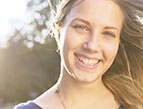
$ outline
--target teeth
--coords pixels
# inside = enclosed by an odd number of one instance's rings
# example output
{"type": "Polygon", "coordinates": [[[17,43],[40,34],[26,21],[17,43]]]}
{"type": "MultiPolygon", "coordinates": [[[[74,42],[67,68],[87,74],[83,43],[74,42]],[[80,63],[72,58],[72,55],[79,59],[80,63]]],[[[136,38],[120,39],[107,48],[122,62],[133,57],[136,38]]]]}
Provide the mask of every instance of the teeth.
{"type": "Polygon", "coordinates": [[[89,59],[83,59],[82,57],[78,57],[79,60],[84,63],[88,65],[94,65],[98,63],[98,60],[95,60],[91,59],[93,60],[89,59]]]}

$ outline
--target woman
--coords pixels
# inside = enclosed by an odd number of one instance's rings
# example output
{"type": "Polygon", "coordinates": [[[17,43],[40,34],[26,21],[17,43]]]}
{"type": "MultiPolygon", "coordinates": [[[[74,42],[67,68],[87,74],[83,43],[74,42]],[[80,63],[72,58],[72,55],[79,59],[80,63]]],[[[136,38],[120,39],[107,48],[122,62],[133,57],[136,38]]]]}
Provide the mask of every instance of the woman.
{"type": "Polygon", "coordinates": [[[143,0],[62,0],[58,6],[57,11],[53,25],[53,31],[59,47],[61,59],[61,74],[59,79],[57,83],[51,88],[39,97],[34,100],[24,104],[21,104],[15,107],[17,109],[28,109],[32,108],[39,109],[43,108],[44,109],[143,109],[143,80],[141,79],[143,76],[143,33],[143,25],[141,21],[143,18],[143,0]]]}

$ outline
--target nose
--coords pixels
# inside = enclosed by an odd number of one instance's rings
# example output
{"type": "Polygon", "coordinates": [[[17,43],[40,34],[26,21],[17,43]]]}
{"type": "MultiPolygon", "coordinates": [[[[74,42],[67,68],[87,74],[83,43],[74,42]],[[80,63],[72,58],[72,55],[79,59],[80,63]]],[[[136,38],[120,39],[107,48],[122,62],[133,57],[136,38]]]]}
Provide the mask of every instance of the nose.
{"type": "Polygon", "coordinates": [[[101,45],[100,36],[97,34],[93,34],[95,35],[87,36],[89,37],[87,41],[83,44],[83,48],[91,52],[99,52],[101,49],[101,45]]]}

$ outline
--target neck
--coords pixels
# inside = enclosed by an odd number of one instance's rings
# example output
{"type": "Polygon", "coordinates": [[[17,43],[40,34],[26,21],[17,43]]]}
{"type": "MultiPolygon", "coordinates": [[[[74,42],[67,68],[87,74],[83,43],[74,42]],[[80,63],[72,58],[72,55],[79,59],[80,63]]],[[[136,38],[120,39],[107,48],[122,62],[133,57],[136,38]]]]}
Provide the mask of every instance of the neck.
{"type": "Polygon", "coordinates": [[[110,91],[105,87],[102,81],[102,79],[98,78],[98,79],[94,81],[89,83],[87,82],[82,82],[75,79],[64,71],[62,71],[61,76],[59,80],[57,85],[60,90],[60,95],[61,95],[63,100],[67,102],[67,103],[65,104],[69,104],[68,102],[81,103],[89,101],[87,102],[93,102],[98,101],[103,99],[108,95],[109,95],[108,97],[112,95],[110,91]]]}

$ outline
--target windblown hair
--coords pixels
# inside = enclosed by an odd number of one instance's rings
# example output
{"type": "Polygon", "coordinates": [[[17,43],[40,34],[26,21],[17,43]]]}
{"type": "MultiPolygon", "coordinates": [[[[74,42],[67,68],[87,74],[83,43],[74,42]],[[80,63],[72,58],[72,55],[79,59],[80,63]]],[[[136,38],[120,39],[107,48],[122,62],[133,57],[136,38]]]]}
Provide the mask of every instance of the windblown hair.
{"type": "MultiPolygon", "coordinates": [[[[143,1],[141,0],[113,0],[121,9],[123,13],[124,17],[124,20],[122,29],[120,37],[120,41],[119,50],[116,57],[114,62],[110,68],[108,70],[103,76],[103,81],[105,85],[114,95],[116,100],[126,109],[143,109],[143,58],[143,1]]],[[[74,4],[78,1],[78,3],[82,2],[83,0],[61,0],[58,5],[56,10],[55,19],[53,25],[53,30],[56,31],[62,27],[64,23],[66,16],[74,6],[74,4]]]]}
{"type": "Polygon", "coordinates": [[[120,38],[120,44],[118,53],[116,58],[113,64],[109,70],[105,74],[103,78],[103,80],[105,84],[111,91],[115,96],[119,103],[123,105],[125,109],[143,109],[143,78],[142,80],[143,74],[143,1],[141,0],[114,0],[119,6],[121,9],[124,15],[124,20],[120,38]]]}

